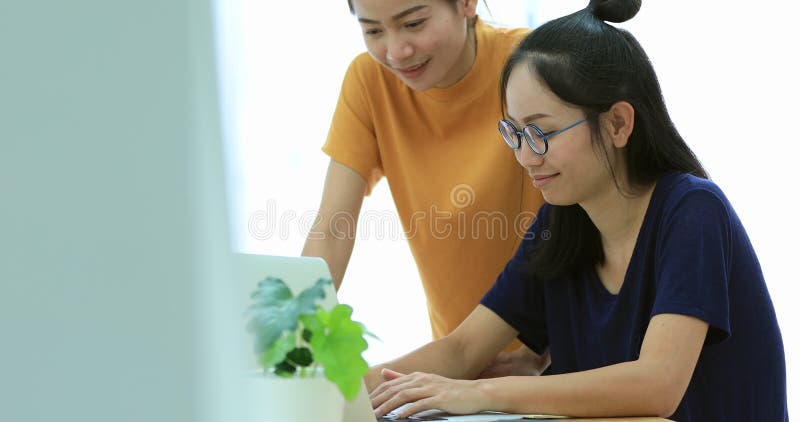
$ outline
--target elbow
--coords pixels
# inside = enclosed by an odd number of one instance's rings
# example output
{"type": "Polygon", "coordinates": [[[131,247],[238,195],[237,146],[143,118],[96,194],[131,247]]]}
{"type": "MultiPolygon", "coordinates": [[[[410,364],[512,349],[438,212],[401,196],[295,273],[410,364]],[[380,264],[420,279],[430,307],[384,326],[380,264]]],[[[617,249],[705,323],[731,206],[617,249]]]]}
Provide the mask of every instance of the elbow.
{"type": "Polygon", "coordinates": [[[681,403],[685,393],[687,385],[669,380],[658,383],[648,396],[650,397],[651,412],[656,416],[662,418],[668,418],[676,412],[681,403]]]}
{"type": "Polygon", "coordinates": [[[666,419],[670,417],[670,416],[674,414],[678,407],[678,403],[673,404],[671,403],[663,403],[656,407],[656,411],[653,412],[655,417],[666,419]]]}
{"type": "Polygon", "coordinates": [[[645,406],[638,411],[640,416],[645,416],[645,415],[654,417],[667,419],[675,413],[680,404],[680,400],[675,400],[671,397],[659,394],[659,392],[651,392],[646,399],[641,402],[645,406]]]}
{"type": "Polygon", "coordinates": [[[682,401],[684,395],[685,389],[677,394],[673,393],[671,397],[667,397],[663,399],[658,414],[659,417],[664,418],[668,418],[676,412],[682,401]]]}
{"type": "Polygon", "coordinates": [[[644,406],[642,410],[657,417],[668,418],[674,414],[680,406],[682,402],[694,371],[694,366],[682,365],[678,366],[667,364],[664,359],[638,359],[635,363],[637,370],[638,387],[635,394],[644,406]]]}

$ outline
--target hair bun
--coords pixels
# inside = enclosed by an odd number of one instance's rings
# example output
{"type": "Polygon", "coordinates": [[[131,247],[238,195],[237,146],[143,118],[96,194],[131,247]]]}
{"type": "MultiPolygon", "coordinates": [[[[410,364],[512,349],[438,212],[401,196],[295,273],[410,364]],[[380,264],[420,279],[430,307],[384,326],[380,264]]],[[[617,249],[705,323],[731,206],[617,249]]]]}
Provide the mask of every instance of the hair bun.
{"type": "Polygon", "coordinates": [[[595,17],[600,20],[617,23],[625,22],[635,16],[639,10],[641,5],[641,0],[590,0],[588,8],[595,17]]]}

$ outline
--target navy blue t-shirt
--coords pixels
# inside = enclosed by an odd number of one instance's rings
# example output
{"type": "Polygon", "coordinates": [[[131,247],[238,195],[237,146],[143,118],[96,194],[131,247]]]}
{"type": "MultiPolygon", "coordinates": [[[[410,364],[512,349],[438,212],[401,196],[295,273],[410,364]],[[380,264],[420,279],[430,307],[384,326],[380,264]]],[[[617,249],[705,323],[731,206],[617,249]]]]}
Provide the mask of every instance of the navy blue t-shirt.
{"type": "Polygon", "coordinates": [[[606,290],[592,267],[572,277],[549,280],[538,279],[530,265],[530,256],[536,244],[555,234],[547,232],[549,205],[545,204],[516,253],[481,302],[518,331],[520,340],[537,352],[550,348],[552,363],[546,374],[559,374],[587,370],[637,359],[648,323],[655,314],[669,313],[693,316],[709,323],[709,331],[689,386],[677,410],[670,418],[679,422],[712,421],[788,421],[784,349],[775,313],[757,258],[742,224],[720,189],[710,181],[685,174],[667,174],[659,180],[653,193],[620,291],[615,295],[606,290]]]}

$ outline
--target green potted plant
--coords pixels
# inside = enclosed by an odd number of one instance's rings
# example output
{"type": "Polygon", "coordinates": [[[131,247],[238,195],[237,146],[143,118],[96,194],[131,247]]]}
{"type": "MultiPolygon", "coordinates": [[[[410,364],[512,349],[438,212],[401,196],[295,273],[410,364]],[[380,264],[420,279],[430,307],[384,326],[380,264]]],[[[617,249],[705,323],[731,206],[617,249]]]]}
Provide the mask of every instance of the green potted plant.
{"type": "Polygon", "coordinates": [[[254,351],[261,367],[274,388],[268,393],[271,397],[264,398],[275,406],[290,407],[294,402],[299,405],[297,411],[303,412],[303,408],[317,407],[326,400],[339,402],[338,409],[320,410],[317,415],[327,412],[337,414],[340,420],[344,399],[353,400],[359,392],[363,376],[368,372],[368,366],[361,353],[368,348],[364,335],[370,335],[363,325],[351,319],[352,308],[341,303],[328,310],[319,305],[331,283],[330,278],[323,278],[295,296],[284,282],[278,278],[268,277],[260,282],[251,296],[252,303],[249,309],[247,329],[254,337],[254,351]],[[339,397],[314,398],[315,406],[308,406],[308,395],[314,388],[339,397]],[[292,393],[288,383],[282,380],[293,380],[301,391],[292,393]],[[292,394],[302,394],[296,397],[292,394]]]}

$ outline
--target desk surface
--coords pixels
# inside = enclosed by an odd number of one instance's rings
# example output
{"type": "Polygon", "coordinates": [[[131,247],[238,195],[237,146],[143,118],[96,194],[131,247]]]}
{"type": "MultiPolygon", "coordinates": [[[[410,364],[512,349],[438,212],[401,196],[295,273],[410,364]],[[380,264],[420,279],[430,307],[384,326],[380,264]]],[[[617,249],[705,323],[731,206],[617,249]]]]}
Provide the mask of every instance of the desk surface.
{"type": "MultiPolygon", "coordinates": [[[[622,417],[618,418],[589,418],[547,419],[539,419],[543,421],[547,420],[562,422],[674,422],[668,419],[653,417],[622,417]]],[[[519,422],[521,421],[532,422],[537,419],[516,419],[512,420],[507,420],[504,422],[519,422]]],[[[409,419],[398,419],[399,422],[406,421],[412,422],[415,420],[409,419]]],[[[378,419],[378,421],[384,420],[386,419],[378,419]]]]}
{"type": "Polygon", "coordinates": [[[625,418],[581,418],[559,419],[558,421],[565,422],[576,421],[607,422],[671,422],[670,420],[661,418],[649,417],[627,417],[625,418]]]}

